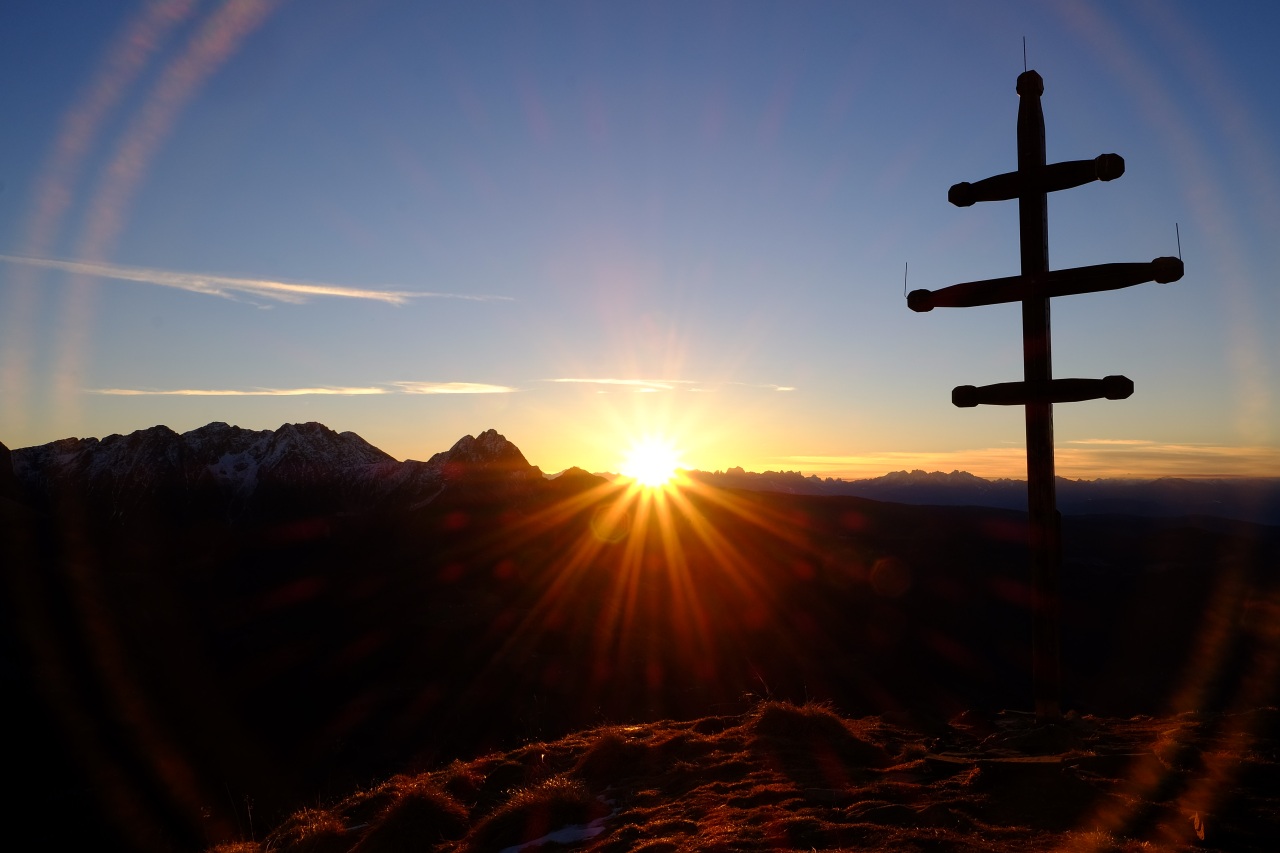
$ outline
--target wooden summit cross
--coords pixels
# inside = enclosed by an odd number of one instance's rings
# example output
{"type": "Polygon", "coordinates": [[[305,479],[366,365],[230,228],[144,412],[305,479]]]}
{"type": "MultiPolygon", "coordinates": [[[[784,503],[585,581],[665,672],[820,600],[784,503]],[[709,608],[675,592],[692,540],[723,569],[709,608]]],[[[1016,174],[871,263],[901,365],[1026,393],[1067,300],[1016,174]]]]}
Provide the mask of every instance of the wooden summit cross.
{"type": "Polygon", "coordinates": [[[1059,608],[1059,579],[1061,563],[1060,515],[1056,509],[1052,404],[1097,399],[1127,399],[1134,391],[1133,381],[1119,374],[1099,379],[1052,379],[1049,301],[1051,297],[1117,289],[1152,281],[1166,283],[1179,280],[1184,273],[1181,258],[1159,257],[1148,263],[1115,263],[1051,271],[1047,261],[1047,193],[1079,186],[1097,180],[1110,181],[1124,174],[1124,160],[1117,154],[1103,154],[1094,159],[1046,164],[1045,134],[1041,98],[1044,88],[1042,77],[1033,69],[1018,76],[1016,90],[1020,98],[1017,125],[1017,170],[973,183],[962,182],[951,187],[947,197],[954,206],[966,207],[980,201],[1019,200],[1021,275],[957,284],[937,291],[915,290],[907,296],[908,307],[920,313],[939,307],[965,307],[1021,301],[1024,351],[1024,380],[983,386],[960,386],[953,389],[952,400],[957,407],[982,405],[1025,405],[1032,588],[1032,639],[1033,691],[1037,721],[1045,722],[1060,719],[1059,608]]]}

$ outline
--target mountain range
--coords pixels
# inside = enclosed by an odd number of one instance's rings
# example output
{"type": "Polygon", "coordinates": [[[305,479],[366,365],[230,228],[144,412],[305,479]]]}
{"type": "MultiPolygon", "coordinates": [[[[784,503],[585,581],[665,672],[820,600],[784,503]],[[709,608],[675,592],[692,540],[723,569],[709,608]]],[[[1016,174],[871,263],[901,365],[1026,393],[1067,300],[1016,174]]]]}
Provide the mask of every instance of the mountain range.
{"type": "MultiPolygon", "coordinates": [[[[515,445],[492,429],[463,439],[426,461],[398,461],[352,432],[336,432],[319,423],[286,424],[275,430],[252,431],[218,422],[180,434],[164,426],[103,438],[70,438],[4,453],[0,444],[0,494],[24,495],[43,504],[69,493],[127,515],[138,501],[161,501],[172,511],[217,509],[229,517],[332,504],[351,510],[393,505],[425,505],[448,486],[479,479],[511,489],[536,489],[544,476],[515,445]]],[[[1207,516],[1280,526],[1280,478],[1186,478],[1073,480],[1057,478],[1058,507],[1066,515],[1110,514],[1149,517],[1207,516]]],[[[732,467],[726,471],[687,471],[689,479],[715,487],[803,495],[850,496],[917,505],[993,507],[1026,511],[1026,484],[1022,479],[984,479],[965,472],[896,471],[877,478],[849,480],[804,475],[793,471],[755,473],[732,467]]],[[[569,470],[568,481],[590,476],[580,469],[569,470]]]]}
{"type": "Polygon", "coordinates": [[[252,431],[218,422],[180,434],[164,426],[103,438],[70,438],[10,452],[12,477],[22,498],[45,507],[70,500],[85,503],[112,516],[123,517],[146,511],[177,517],[212,512],[230,520],[313,511],[362,511],[392,505],[412,507],[428,503],[448,487],[461,481],[518,491],[543,481],[541,470],[529,464],[517,447],[493,430],[460,439],[450,450],[434,454],[429,460],[400,462],[352,432],[336,432],[319,423],[286,424],[275,430],[252,431]]]}

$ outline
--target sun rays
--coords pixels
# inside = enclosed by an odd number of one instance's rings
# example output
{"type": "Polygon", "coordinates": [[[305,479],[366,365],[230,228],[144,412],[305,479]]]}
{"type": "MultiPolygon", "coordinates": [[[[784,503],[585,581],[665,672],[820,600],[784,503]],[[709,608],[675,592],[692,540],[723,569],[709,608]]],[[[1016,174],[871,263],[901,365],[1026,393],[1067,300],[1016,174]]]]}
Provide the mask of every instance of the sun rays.
{"type": "MultiPolygon", "coordinates": [[[[731,692],[759,690],[750,662],[764,641],[770,649],[801,655],[803,639],[777,597],[771,558],[761,559],[761,553],[785,542],[799,561],[816,564],[829,557],[817,551],[807,524],[792,517],[782,518],[770,503],[677,476],[656,488],[622,476],[580,489],[567,485],[563,496],[502,529],[501,541],[483,561],[523,564],[526,581],[503,622],[501,646],[488,663],[495,672],[570,633],[590,640],[574,644],[572,666],[589,675],[575,689],[583,706],[628,704],[643,708],[666,701],[678,681],[731,692]],[[554,556],[545,556],[549,536],[556,543],[554,556]],[[634,676],[623,685],[617,679],[623,672],[634,676]],[[741,616],[729,626],[727,613],[741,616]]],[[[549,679],[568,662],[545,659],[549,679]]]]}

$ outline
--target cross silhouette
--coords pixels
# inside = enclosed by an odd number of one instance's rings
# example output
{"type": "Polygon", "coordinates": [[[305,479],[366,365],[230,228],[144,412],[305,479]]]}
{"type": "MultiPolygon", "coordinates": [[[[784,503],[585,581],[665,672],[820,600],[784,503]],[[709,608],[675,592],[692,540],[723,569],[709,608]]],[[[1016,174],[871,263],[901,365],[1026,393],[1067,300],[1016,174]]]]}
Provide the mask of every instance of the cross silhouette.
{"type": "Polygon", "coordinates": [[[966,307],[1011,302],[1022,303],[1024,380],[983,386],[966,385],[953,388],[952,399],[955,406],[1018,405],[1025,406],[1029,524],[1032,579],[1032,629],[1033,695],[1037,720],[1047,723],[1060,718],[1059,581],[1061,566],[1060,515],[1056,507],[1052,404],[1095,399],[1125,399],[1134,392],[1133,382],[1120,374],[1099,379],[1052,378],[1049,300],[1053,297],[1116,289],[1152,281],[1166,283],[1179,280],[1184,273],[1181,258],[1159,257],[1148,263],[1114,263],[1051,271],[1048,264],[1047,193],[1079,186],[1096,180],[1110,181],[1124,174],[1124,160],[1117,154],[1103,154],[1093,159],[1046,164],[1044,120],[1041,104],[1043,78],[1033,69],[1018,75],[1016,90],[1020,98],[1017,125],[1017,170],[972,183],[963,182],[950,187],[948,200],[964,208],[977,202],[1019,199],[1021,275],[957,284],[937,291],[915,290],[906,296],[909,308],[922,313],[937,307],[966,307]]]}

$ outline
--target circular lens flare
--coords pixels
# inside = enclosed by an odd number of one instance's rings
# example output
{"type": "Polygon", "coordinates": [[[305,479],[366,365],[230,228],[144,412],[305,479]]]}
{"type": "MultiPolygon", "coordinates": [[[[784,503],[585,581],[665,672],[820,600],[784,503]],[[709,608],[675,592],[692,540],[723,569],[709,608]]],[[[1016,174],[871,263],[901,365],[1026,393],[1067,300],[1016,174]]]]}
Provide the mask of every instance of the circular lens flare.
{"type": "Polygon", "coordinates": [[[680,453],[668,440],[650,437],[637,442],[628,452],[621,469],[622,474],[649,488],[659,488],[668,484],[674,477],[683,464],[680,458],[680,453]]]}

